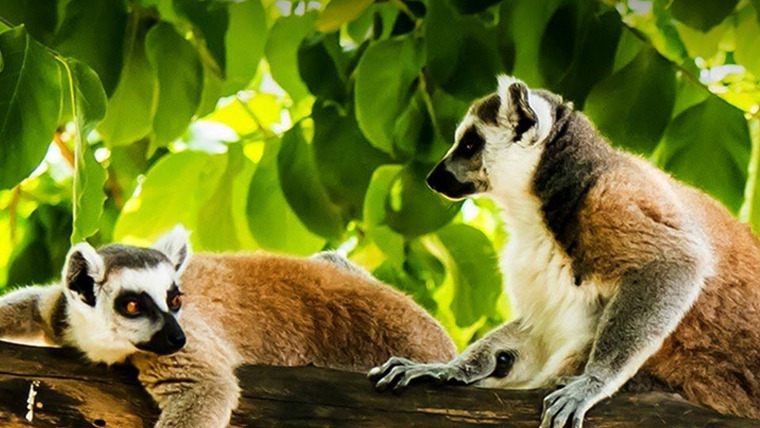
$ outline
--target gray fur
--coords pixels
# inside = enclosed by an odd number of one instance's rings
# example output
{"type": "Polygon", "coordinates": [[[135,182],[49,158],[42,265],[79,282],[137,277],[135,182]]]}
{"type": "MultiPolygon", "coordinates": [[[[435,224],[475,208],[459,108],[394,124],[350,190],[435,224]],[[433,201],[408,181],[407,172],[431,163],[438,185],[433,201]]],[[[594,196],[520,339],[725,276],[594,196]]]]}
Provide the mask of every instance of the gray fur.
{"type": "Polygon", "coordinates": [[[367,270],[360,266],[359,266],[352,262],[339,252],[335,251],[322,251],[311,256],[312,259],[319,260],[333,265],[342,270],[373,280],[375,279],[367,270]]]}

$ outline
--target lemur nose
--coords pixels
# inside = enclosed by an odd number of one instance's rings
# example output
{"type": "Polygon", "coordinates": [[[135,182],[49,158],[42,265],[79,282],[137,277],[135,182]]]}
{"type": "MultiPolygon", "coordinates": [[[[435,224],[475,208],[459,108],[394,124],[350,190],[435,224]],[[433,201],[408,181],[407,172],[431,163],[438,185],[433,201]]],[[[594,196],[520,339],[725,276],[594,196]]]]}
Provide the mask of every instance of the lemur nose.
{"type": "Polygon", "coordinates": [[[186,338],[185,334],[181,331],[176,334],[169,336],[168,339],[171,345],[177,347],[178,349],[182,348],[185,344],[186,342],[186,338]]]}

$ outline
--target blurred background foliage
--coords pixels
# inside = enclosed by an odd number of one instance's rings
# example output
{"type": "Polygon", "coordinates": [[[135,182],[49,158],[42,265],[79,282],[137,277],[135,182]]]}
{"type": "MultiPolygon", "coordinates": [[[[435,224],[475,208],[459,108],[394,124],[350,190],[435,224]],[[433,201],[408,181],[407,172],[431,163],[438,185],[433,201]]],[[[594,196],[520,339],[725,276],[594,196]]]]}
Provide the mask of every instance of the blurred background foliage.
{"type": "Polygon", "coordinates": [[[760,1],[754,0],[501,0],[341,0],[319,1],[217,0],[0,0],[0,285],[6,287],[56,280],[70,242],[86,239],[96,245],[116,241],[145,245],[180,221],[191,229],[196,251],[264,250],[303,255],[337,247],[385,281],[408,293],[443,322],[460,347],[509,316],[508,299],[503,295],[496,254],[507,238],[495,206],[486,198],[451,204],[430,192],[423,178],[452,142],[455,126],[473,99],[494,91],[496,73],[514,74],[532,86],[556,91],[585,111],[614,144],[636,152],[682,179],[711,193],[756,230],[760,224],[758,113],[760,64],[760,1]]]}

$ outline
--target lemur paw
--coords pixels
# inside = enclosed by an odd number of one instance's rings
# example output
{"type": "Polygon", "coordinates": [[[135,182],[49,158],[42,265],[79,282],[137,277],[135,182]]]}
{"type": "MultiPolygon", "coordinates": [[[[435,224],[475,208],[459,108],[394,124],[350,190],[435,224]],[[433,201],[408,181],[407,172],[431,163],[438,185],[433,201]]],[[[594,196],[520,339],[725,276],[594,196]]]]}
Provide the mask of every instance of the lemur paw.
{"type": "Polygon", "coordinates": [[[382,392],[392,386],[394,392],[399,392],[408,386],[413,380],[422,379],[431,379],[437,381],[446,381],[455,380],[454,376],[456,369],[447,364],[428,364],[416,363],[405,358],[397,357],[391,357],[386,363],[381,366],[371,369],[368,373],[369,380],[376,382],[375,389],[382,392]]]}
{"type": "Polygon", "coordinates": [[[577,377],[562,379],[566,386],[550,394],[544,399],[542,421],[540,428],[563,428],[572,416],[571,428],[582,428],[584,417],[587,411],[602,398],[601,393],[604,385],[600,380],[588,375],[582,375],[577,377]]]}

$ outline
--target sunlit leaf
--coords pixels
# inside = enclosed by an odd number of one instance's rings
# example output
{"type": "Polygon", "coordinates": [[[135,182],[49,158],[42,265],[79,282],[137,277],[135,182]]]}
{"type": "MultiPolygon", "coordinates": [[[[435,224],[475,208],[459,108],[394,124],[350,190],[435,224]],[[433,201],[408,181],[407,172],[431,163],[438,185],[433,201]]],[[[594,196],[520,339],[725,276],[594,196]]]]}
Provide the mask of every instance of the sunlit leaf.
{"type": "Polygon", "coordinates": [[[379,166],[390,161],[389,157],[372,146],[363,136],[357,125],[352,110],[342,114],[337,108],[318,103],[314,106],[312,115],[315,125],[314,135],[312,145],[318,175],[332,201],[342,207],[349,217],[360,217],[365,194],[374,170],[379,166]]]}
{"type": "MultiPolygon", "coordinates": [[[[142,183],[140,192],[127,202],[117,221],[114,231],[114,240],[147,244],[179,223],[192,230],[198,226],[197,212],[218,186],[227,166],[227,154],[212,155],[200,152],[185,151],[163,157],[149,170],[142,183]]],[[[203,249],[196,236],[190,235],[196,248],[203,249]]]]}
{"type": "Polygon", "coordinates": [[[258,245],[269,250],[295,254],[308,255],[320,250],[325,245],[325,240],[307,229],[293,211],[286,200],[279,180],[278,163],[279,142],[267,142],[250,184],[247,205],[247,215],[249,228],[258,245]]]}
{"type": "Polygon", "coordinates": [[[125,44],[125,35],[127,31],[127,4],[122,0],[72,0],[58,3],[65,6],[63,19],[52,46],[63,55],[76,58],[90,66],[98,75],[102,82],[107,94],[112,95],[117,85],[122,68],[125,44]]]}
{"type": "Polygon", "coordinates": [[[143,22],[131,25],[125,50],[124,67],[118,84],[113,94],[109,100],[105,118],[98,129],[105,141],[111,145],[118,145],[129,144],[146,136],[151,132],[156,105],[157,90],[156,76],[146,56],[145,49],[145,35],[149,26],[143,22]]]}
{"type": "Polygon", "coordinates": [[[358,17],[374,0],[332,0],[320,14],[316,22],[316,30],[323,32],[330,32],[338,30],[343,24],[358,17]]]}
{"type": "Polygon", "coordinates": [[[106,105],[106,95],[97,75],[91,68],[80,62],[72,59],[67,59],[67,67],[63,67],[65,74],[71,72],[71,80],[74,84],[73,93],[71,88],[68,84],[64,96],[69,98],[73,96],[76,109],[71,110],[77,114],[73,118],[76,124],[75,146],[76,166],[74,179],[73,202],[73,228],[71,238],[72,243],[79,242],[95,234],[100,226],[100,220],[103,210],[103,204],[107,197],[102,189],[108,175],[102,165],[95,159],[93,147],[88,144],[87,135],[105,115],[106,105]]]}
{"type": "Polygon", "coordinates": [[[265,12],[260,0],[248,0],[248,1],[236,3],[229,5],[229,27],[225,35],[226,57],[226,65],[225,82],[222,94],[228,95],[245,88],[257,72],[259,62],[264,52],[267,33],[267,29],[265,17],[265,12]]]}
{"type": "Polygon", "coordinates": [[[154,144],[160,146],[165,145],[180,136],[185,131],[199,106],[203,83],[203,69],[195,48],[175,31],[174,27],[168,24],[162,23],[151,28],[146,37],[146,51],[147,57],[156,74],[158,85],[158,101],[152,123],[153,134],[155,139],[154,144]]]}
{"type": "Polygon", "coordinates": [[[61,76],[58,63],[46,49],[30,37],[22,26],[0,34],[0,51],[2,51],[5,65],[0,77],[0,189],[12,187],[30,174],[43,158],[56,130],[62,104],[61,96],[62,86],[61,76]]]}
{"type": "Polygon", "coordinates": [[[737,24],[735,28],[735,43],[736,47],[734,52],[735,60],[746,68],[756,76],[760,76],[760,43],[757,42],[760,37],[760,23],[758,23],[758,12],[751,9],[746,9],[737,19],[737,24]]]}
{"type": "Polygon", "coordinates": [[[451,309],[455,316],[457,325],[461,327],[472,325],[485,315],[495,311],[497,299],[502,290],[502,281],[498,265],[498,258],[493,246],[483,232],[470,226],[459,224],[452,224],[441,229],[436,234],[445,248],[448,255],[445,262],[447,269],[455,284],[454,297],[451,304],[451,309]]]}
{"type": "Polygon", "coordinates": [[[312,231],[325,238],[338,240],[342,235],[345,224],[339,207],[330,200],[326,191],[320,180],[312,148],[304,139],[301,126],[297,124],[283,136],[278,156],[278,166],[279,178],[283,192],[289,204],[302,222],[312,231]]]}
{"type": "Polygon", "coordinates": [[[314,31],[313,27],[316,19],[316,12],[311,12],[301,16],[293,15],[278,19],[271,29],[265,48],[265,54],[271,70],[272,76],[277,82],[290,96],[293,100],[298,101],[308,95],[308,90],[306,86],[301,80],[298,69],[297,60],[298,48],[303,40],[314,31]]]}
{"type": "Polygon", "coordinates": [[[229,10],[225,7],[216,4],[210,1],[186,0],[173,0],[174,9],[181,15],[194,25],[204,39],[205,45],[222,75],[225,75],[226,65],[226,50],[225,37],[230,21],[229,10]]]}
{"type": "Polygon", "coordinates": [[[387,153],[392,153],[393,135],[396,118],[402,112],[413,95],[414,85],[422,65],[422,47],[417,40],[409,38],[381,41],[369,47],[362,57],[356,71],[355,105],[358,123],[364,134],[373,146],[387,153]],[[394,68],[387,64],[397,64],[394,68]]]}
{"type": "Polygon", "coordinates": [[[450,221],[457,213],[461,203],[455,203],[445,200],[428,188],[425,182],[425,178],[432,168],[433,164],[425,164],[413,162],[405,166],[390,182],[384,199],[385,216],[384,221],[394,230],[404,235],[415,236],[426,234],[435,231],[450,221]]]}

